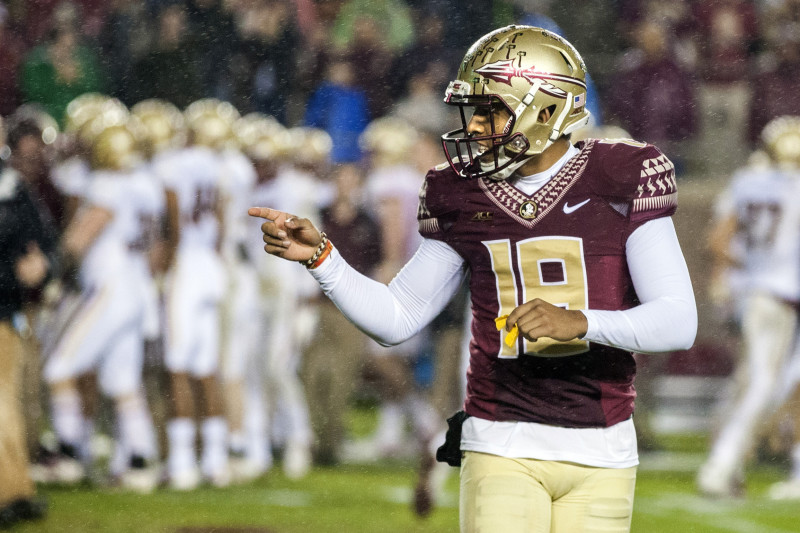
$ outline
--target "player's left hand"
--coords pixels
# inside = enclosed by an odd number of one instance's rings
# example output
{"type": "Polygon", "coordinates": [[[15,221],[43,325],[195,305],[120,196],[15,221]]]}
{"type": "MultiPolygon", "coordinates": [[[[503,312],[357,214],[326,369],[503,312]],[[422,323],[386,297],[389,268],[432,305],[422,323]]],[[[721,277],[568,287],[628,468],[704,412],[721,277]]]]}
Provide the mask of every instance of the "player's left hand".
{"type": "Polygon", "coordinates": [[[567,341],[582,337],[586,334],[588,327],[587,319],[582,312],[575,310],[568,310],[551,304],[543,300],[536,298],[517,307],[508,316],[505,329],[510,332],[514,325],[518,326],[520,334],[529,340],[534,341],[541,337],[547,337],[559,341],[567,341]]]}

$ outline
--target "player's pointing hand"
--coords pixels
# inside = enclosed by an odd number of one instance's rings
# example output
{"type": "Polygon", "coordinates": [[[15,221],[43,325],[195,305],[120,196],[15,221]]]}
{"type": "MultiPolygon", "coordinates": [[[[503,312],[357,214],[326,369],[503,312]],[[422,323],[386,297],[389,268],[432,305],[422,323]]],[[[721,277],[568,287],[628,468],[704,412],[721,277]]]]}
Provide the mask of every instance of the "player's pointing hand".
{"type": "Polygon", "coordinates": [[[321,234],[309,219],[302,218],[280,211],[263,207],[252,207],[247,211],[250,216],[261,218],[266,220],[261,227],[265,244],[264,248],[267,253],[292,261],[305,261],[311,258],[322,240],[321,234]]]}

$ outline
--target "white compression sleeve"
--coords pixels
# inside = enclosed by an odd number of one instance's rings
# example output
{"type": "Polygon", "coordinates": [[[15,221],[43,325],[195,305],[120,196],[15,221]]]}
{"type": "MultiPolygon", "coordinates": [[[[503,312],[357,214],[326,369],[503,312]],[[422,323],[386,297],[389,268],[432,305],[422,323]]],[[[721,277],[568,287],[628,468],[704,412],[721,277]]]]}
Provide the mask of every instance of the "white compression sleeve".
{"type": "Polygon", "coordinates": [[[395,345],[408,339],[418,332],[440,313],[458,290],[467,273],[464,261],[450,246],[435,240],[425,239],[413,257],[387,286],[360,274],[348,264],[334,247],[329,258],[318,267],[310,271],[320,284],[323,291],[352,323],[382,345],[395,345]]]}
{"type": "Polygon", "coordinates": [[[638,228],[629,236],[626,245],[627,264],[640,305],[624,311],[610,311],[590,310],[584,311],[588,322],[588,330],[583,339],[641,353],[656,353],[689,348],[693,344],[697,330],[697,309],[688,270],[671,219],[666,217],[649,221],[638,228]]]}

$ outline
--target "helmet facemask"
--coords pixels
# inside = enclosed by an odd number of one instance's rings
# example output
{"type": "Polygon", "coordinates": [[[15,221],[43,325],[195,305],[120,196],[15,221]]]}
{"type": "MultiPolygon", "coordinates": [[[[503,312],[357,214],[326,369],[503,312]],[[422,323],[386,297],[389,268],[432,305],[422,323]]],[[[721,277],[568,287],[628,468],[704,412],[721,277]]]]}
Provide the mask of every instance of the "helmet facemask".
{"type": "Polygon", "coordinates": [[[514,113],[501,97],[495,94],[475,95],[459,93],[459,88],[463,89],[459,82],[453,81],[447,91],[445,102],[458,107],[462,124],[461,128],[449,132],[442,136],[444,151],[450,165],[457,170],[462,177],[503,179],[512,173],[529,158],[524,154],[530,145],[523,134],[519,132],[512,133],[516,119],[514,113]],[[468,125],[472,116],[478,114],[485,115],[489,126],[489,133],[485,135],[476,135],[468,132],[468,125]],[[497,115],[504,112],[509,117],[501,128],[497,128],[497,115]]]}

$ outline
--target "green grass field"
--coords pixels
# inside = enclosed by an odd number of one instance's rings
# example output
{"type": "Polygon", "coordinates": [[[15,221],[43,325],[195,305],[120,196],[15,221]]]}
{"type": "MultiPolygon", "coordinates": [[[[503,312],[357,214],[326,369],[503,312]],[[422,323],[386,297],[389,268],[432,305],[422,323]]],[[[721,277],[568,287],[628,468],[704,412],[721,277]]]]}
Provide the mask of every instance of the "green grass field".
{"type": "MultiPolygon", "coordinates": [[[[223,489],[202,489],[188,494],[164,490],[143,496],[86,487],[76,488],[41,487],[41,492],[49,498],[50,512],[46,521],[17,527],[18,532],[86,532],[145,533],[156,532],[197,533],[211,531],[222,533],[426,533],[458,531],[457,478],[454,471],[447,483],[444,501],[427,519],[419,519],[410,511],[410,501],[415,478],[412,464],[398,463],[362,466],[352,465],[316,469],[302,481],[289,481],[276,469],[250,485],[223,489]]],[[[666,438],[664,452],[643,456],[639,473],[632,531],[637,532],[688,532],[784,533],[800,531],[800,502],[772,502],[764,496],[768,485],[783,478],[783,470],[776,465],[760,464],[747,473],[747,498],[733,501],[715,501],[697,495],[694,489],[694,473],[707,445],[705,437],[692,435],[666,438]]]]}

